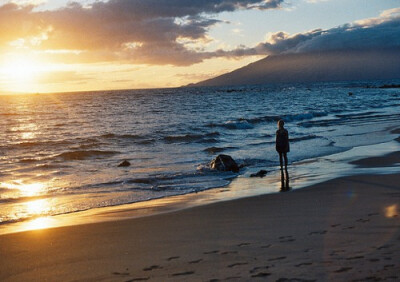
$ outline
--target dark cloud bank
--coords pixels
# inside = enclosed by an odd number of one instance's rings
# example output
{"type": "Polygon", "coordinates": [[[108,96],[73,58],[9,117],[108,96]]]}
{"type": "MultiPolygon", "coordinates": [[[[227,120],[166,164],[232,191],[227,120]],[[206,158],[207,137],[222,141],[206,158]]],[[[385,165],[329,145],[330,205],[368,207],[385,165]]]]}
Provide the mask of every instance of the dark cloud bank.
{"type": "MultiPolygon", "coordinates": [[[[228,57],[232,58],[253,55],[277,55],[281,54],[350,51],[400,49],[400,11],[397,9],[378,18],[325,30],[320,29],[293,35],[280,32],[271,35],[268,41],[259,43],[256,47],[243,46],[233,50],[219,50],[208,52],[201,49],[188,48],[183,42],[207,41],[208,30],[221,21],[215,18],[218,13],[249,9],[267,10],[280,8],[285,0],[247,0],[243,1],[231,0],[133,0],[129,1],[112,0],[107,2],[97,2],[90,7],[84,7],[78,3],[72,3],[61,9],[50,11],[37,11],[34,6],[19,6],[15,4],[6,4],[0,7],[0,50],[5,47],[12,41],[25,38],[30,47],[42,50],[73,50],[78,52],[73,53],[63,52],[62,59],[72,62],[90,62],[115,61],[133,63],[184,65],[191,65],[210,58],[221,57],[228,57]]],[[[61,53],[53,52],[49,56],[59,57],[61,53]]]]}
{"type": "MultiPolygon", "coordinates": [[[[113,0],[106,2],[97,2],[88,8],[76,2],[70,4],[66,7],[55,11],[35,11],[34,6],[19,6],[15,4],[7,4],[0,7],[0,46],[5,46],[8,42],[22,38],[43,38],[37,48],[55,50],[79,50],[79,62],[83,59],[90,61],[124,61],[141,63],[156,64],[190,65],[215,56],[216,54],[189,49],[179,40],[192,41],[207,40],[206,36],[209,29],[220,21],[212,17],[219,13],[247,9],[258,9],[262,10],[278,8],[283,0],[246,0],[242,1],[232,0],[132,0],[113,0]]],[[[78,55],[71,55],[72,60],[78,55]]]]}

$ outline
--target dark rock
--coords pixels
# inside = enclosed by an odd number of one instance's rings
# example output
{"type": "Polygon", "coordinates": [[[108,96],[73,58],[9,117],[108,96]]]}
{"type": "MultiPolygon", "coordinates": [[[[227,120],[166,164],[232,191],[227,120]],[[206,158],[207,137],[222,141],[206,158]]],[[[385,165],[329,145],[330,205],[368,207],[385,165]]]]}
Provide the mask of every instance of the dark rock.
{"type": "Polygon", "coordinates": [[[398,88],[400,88],[400,85],[394,84],[387,84],[380,86],[377,88],[383,89],[398,88]]]}
{"type": "Polygon", "coordinates": [[[349,92],[348,95],[351,96],[354,94],[351,92],[349,92]]]}
{"type": "Polygon", "coordinates": [[[215,169],[221,171],[231,171],[236,173],[239,172],[239,168],[237,164],[233,159],[232,157],[228,155],[220,154],[210,163],[210,167],[213,169],[215,169]]]}
{"type": "Polygon", "coordinates": [[[267,173],[267,171],[265,170],[261,170],[256,173],[251,174],[250,177],[261,177],[261,178],[265,176],[267,173]]]}
{"type": "Polygon", "coordinates": [[[118,167],[127,167],[131,165],[131,163],[129,161],[125,160],[123,162],[118,165],[118,167]]]}

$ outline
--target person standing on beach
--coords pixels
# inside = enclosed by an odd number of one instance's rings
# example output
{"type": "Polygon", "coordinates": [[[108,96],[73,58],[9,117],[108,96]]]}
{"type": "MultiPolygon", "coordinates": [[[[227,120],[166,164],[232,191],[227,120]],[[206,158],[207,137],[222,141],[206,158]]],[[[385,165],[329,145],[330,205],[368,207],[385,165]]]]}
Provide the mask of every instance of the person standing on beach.
{"type": "Polygon", "coordinates": [[[289,176],[287,168],[288,159],[287,158],[287,153],[290,152],[289,141],[289,136],[288,132],[284,127],[284,122],[282,119],[278,121],[278,129],[276,132],[276,150],[279,154],[280,163],[281,175],[281,187],[282,191],[290,190],[289,189],[289,176]],[[283,160],[284,158],[284,164],[285,168],[286,180],[283,170],[283,160]],[[285,185],[285,179],[286,181],[286,188],[285,185]]]}

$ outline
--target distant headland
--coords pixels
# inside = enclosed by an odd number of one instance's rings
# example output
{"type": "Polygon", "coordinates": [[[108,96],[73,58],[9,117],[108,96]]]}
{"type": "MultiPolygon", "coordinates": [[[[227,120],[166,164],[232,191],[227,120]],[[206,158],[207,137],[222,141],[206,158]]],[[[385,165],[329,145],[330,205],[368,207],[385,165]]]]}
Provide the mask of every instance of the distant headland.
{"type": "Polygon", "coordinates": [[[197,83],[188,85],[189,87],[204,86],[250,85],[255,84],[295,82],[322,82],[352,80],[368,80],[373,79],[379,80],[400,78],[400,49],[383,49],[378,50],[372,50],[334,51],[310,53],[298,53],[275,55],[270,56],[228,73],[197,83]]]}

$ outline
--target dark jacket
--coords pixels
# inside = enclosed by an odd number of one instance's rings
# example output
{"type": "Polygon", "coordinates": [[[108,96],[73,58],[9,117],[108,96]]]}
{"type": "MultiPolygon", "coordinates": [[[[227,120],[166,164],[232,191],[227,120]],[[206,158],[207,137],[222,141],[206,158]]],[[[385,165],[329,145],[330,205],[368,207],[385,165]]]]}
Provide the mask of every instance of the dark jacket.
{"type": "Polygon", "coordinates": [[[282,128],[283,129],[278,129],[276,132],[276,151],[280,153],[285,153],[290,152],[289,141],[288,131],[286,129],[282,128]]]}

